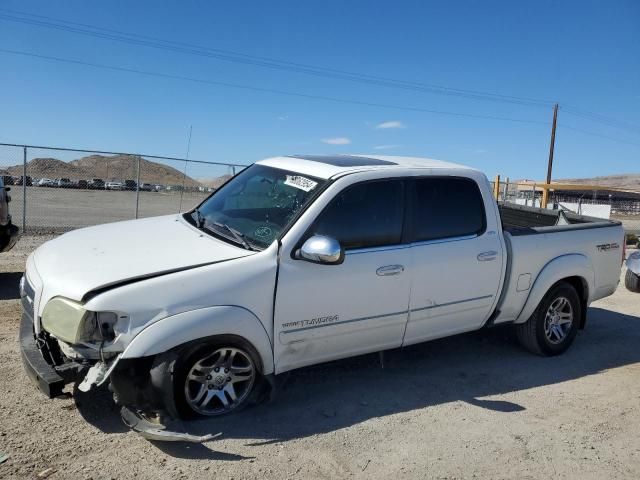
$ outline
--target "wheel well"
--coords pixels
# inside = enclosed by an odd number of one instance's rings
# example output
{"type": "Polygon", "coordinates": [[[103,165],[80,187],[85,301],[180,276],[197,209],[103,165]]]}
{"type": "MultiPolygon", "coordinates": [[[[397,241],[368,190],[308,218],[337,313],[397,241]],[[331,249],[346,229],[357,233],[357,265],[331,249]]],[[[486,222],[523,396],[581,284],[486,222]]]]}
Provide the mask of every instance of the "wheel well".
{"type": "Polygon", "coordinates": [[[175,404],[173,379],[175,366],[181,357],[189,354],[207,343],[224,344],[245,349],[253,358],[258,372],[263,373],[263,362],[256,348],[245,338],[237,335],[225,334],[220,334],[190,341],[177,346],[165,352],[144,357],[125,359],[120,360],[110,377],[110,387],[119,404],[149,413],[164,412],[175,418],[180,418],[175,404]]]}
{"type": "Polygon", "coordinates": [[[579,326],[580,329],[584,329],[586,322],[587,306],[587,302],[589,295],[588,289],[588,285],[585,279],[579,276],[571,276],[573,277],[568,277],[561,280],[557,283],[563,282],[567,283],[574,287],[580,299],[581,309],[581,316],[579,326]]]}

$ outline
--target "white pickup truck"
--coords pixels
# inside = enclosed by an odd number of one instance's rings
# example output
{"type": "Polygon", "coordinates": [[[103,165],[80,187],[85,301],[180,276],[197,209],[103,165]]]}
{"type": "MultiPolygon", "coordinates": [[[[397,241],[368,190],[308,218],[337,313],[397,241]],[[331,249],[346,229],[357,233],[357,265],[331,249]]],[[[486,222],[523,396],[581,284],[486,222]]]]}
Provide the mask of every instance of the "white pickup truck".
{"type": "Polygon", "coordinates": [[[42,245],[28,259],[21,287],[24,312],[21,330],[22,356],[28,373],[48,396],[57,396],[76,371],[87,372],[79,390],[109,382],[118,402],[138,412],[165,412],[172,416],[219,415],[240,409],[271,385],[274,375],[312,364],[414,344],[495,325],[514,324],[523,347],[539,355],[558,355],[567,349],[585,323],[588,304],[613,293],[619,282],[623,252],[623,227],[617,222],[496,203],[488,179],[475,169],[435,160],[403,157],[301,156],[264,159],[242,171],[190,212],[74,230],[42,245]]]}

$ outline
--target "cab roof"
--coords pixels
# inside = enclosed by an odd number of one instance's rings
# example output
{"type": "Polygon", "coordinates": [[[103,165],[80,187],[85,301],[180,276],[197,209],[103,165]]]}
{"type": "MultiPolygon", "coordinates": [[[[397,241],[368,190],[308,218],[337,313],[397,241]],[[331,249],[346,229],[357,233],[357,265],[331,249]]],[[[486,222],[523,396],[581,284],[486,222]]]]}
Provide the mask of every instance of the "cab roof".
{"type": "Polygon", "coordinates": [[[292,171],[320,178],[328,179],[336,175],[375,169],[394,169],[413,168],[436,169],[452,169],[475,170],[466,166],[434,159],[415,157],[367,155],[292,155],[269,158],[255,162],[259,164],[292,171]]]}

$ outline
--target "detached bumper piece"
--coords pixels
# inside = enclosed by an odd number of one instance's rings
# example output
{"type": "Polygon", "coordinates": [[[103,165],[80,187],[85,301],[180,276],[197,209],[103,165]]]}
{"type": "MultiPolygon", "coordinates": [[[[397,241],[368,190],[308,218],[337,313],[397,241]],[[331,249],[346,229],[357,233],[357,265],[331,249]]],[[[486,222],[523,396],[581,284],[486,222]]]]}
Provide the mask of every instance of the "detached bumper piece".
{"type": "Polygon", "coordinates": [[[191,443],[201,443],[209,441],[221,436],[221,433],[200,436],[194,435],[184,432],[184,427],[181,422],[177,422],[176,429],[181,431],[174,431],[167,429],[167,426],[160,423],[156,423],[149,420],[140,414],[133,411],[126,407],[122,407],[121,412],[121,416],[124,423],[130,428],[135,431],[148,440],[155,441],[190,442],[191,443]]]}
{"type": "Polygon", "coordinates": [[[23,313],[20,328],[20,345],[22,361],[27,374],[40,390],[51,399],[62,394],[66,381],[55,371],[53,367],[46,362],[37,346],[33,331],[33,326],[32,319],[25,313],[23,313]]]}

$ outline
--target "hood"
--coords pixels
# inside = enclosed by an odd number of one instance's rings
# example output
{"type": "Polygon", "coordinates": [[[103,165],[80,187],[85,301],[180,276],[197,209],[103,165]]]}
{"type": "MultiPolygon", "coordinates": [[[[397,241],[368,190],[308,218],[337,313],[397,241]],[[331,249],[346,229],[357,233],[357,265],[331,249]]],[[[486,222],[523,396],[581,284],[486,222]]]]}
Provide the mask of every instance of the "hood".
{"type": "Polygon", "coordinates": [[[179,215],[170,215],[101,225],[72,231],[42,245],[34,253],[34,266],[44,285],[47,297],[62,296],[79,301],[89,292],[124,282],[247,256],[255,253],[214,238],[190,225],[179,215]]]}

